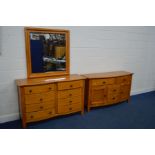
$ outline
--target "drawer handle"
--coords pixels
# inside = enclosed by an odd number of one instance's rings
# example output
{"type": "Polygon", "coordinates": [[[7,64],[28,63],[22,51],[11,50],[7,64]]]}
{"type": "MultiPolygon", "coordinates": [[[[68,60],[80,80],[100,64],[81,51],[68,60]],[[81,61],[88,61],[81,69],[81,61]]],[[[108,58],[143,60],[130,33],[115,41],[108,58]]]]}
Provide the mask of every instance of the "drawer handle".
{"type": "Polygon", "coordinates": [[[50,114],[52,114],[52,112],[47,113],[50,114]]]}
{"type": "Polygon", "coordinates": [[[71,103],[72,103],[72,101],[68,101],[71,103]]]}
{"type": "Polygon", "coordinates": [[[111,98],[114,100],[115,100],[115,97],[111,98]]]}
{"type": "Polygon", "coordinates": [[[107,97],[105,94],[104,97],[107,97]]]}
{"type": "Polygon", "coordinates": [[[103,83],[104,84],[106,84],[105,80],[103,83]]]}
{"type": "Polygon", "coordinates": [[[42,97],[40,100],[41,101],[43,101],[42,97]]]}
{"type": "Polygon", "coordinates": [[[70,87],[73,87],[73,85],[70,85],[70,87]]]}
{"type": "Polygon", "coordinates": [[[29,117],[34,118],[34,116],[32,115],[29,117]]]}
{"type": "Polygon", "coordinates": [[[120,93],[123,94],[123,92],[120,93]]]}
{"type": "Polygon", "coordinates": [[[29,93],[32,93],[32,90],[29,90],[29,93]]]}
{"type": "Polygon", "coordinates": [[[43,106],[40,106],[40,109],[43,109],[43,106]]]}
{"type": "Polygon", "coordinates": [[[72,94],[69,94],[69,96],[72,96],[72,94]]]}
{"type": "Polygon", "coordinates": [[[116,92],[116,89],[114,89],[113,92],[116,92]]]}
{"type": "Polygon", "coordinates": [[[126,80],[127,79],[123,79],[124,83],[126,80]]]}
{"type": "Polygon", "coordinates": [[[49,87],[49,91],[50,90],[53,88],[49,87]]]}
{"type": "Polygon", "coordinates": [[[69,110],[72,110],[72,108],[69,108],[69,110]]]}

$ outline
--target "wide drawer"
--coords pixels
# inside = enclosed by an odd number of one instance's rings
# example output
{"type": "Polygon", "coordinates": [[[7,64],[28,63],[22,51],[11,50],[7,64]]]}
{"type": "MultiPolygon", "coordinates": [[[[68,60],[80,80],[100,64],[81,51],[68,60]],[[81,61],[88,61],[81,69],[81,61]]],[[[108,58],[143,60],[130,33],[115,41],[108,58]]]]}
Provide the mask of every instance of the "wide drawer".
{"type": "Polygon", "coordinates": [[[55,109],[54,108],[52,109],[44,110],[35,112],[27,113],[26,114],[26,121],[28,122],[32,122],[46,119],[50,118],[54,116],[55,116],[55,109]]]}
{"type": "Polygon", "coordinates": [[[81,108],[81,104],[77,104],[79,103],[75,104],[69,105],[58,106],[58,113],[61,113],[59,114],[64,113],[71,113],[77,111],[81,111],[82,107],[81,108]]]}
{"type": "Polygon", "coordinates": [[[55,100],[55,92],[54,91],[50,91],[50,92],[39,94],[25,95],[25,104],[40,103],[42,103],[48,101],[55,100]]]}
{"type": "Polygon", "coordinates": [[[131,82],[132,76],[130,75],[131,76],[127,75],[129,76],[125,76],[119,77],[117,78],[116,81],[118,84],[130,84],[131,82]]]}
{"type": "Polygon", "coordinates": [[[82,92],[82,89],[81,88],[77,88],[77,89],[66,90],[58,91],[58,98],[65,98],[72,97],[81,96],[82,92]]]}
{"type": "Polygon", "coordinates": [[[115,78],[109,78],[107,79],[96,79],[92,80],[92,85],[94,86],[101,85],[114,84],[115,82],[115,78]]]}
{"type": "Polygon", "coordinates": [[[34,94],[48,92],[54,90],[55,90],[55,84],[46,84],[48,85],[44,85],[32,86],[24,87],[24,90],[25,94],[34,94]]]}
{"type": "Polygon", "coordinates": [[[53,108],[56,106],[56,102],[53,100],[54,101],[43,102],[45,103],[31,104],[26,104],[26,112],[33,112],[37,111],[44,110],[48,109],[53,108]]]}
{"type": "Polygon", "coordinates": [[[58,90],[61,90],[70,89],[83,87],[83,82],[81,79],[80,81],[76,81],[66,82],[62,82],[58,83],[58,90]]]}
{"type": "Polygon", "coordinates": [[[58,106],[64,105],[68,105],[76,103],[81,103],[82,99],[82,97],[80,96],[76,96],[78,97],[74,97],[64,98],[65,99],[58,98],[58,106]]]}

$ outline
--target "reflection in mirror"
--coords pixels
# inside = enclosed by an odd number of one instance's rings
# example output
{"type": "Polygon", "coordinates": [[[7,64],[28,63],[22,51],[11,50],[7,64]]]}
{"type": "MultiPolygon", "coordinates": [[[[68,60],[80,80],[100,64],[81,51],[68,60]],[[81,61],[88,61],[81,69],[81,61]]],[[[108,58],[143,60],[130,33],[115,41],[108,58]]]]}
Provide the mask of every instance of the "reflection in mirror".
{"type": "Polygon", "coordinates": [[[31,32],[29,38],[30,36],[30,45],[31,57],[32,73],[41,73],[53,71],[65,71],[66,69],[66,38],[65,34],[55,33],[47,33],[31,32]]]}

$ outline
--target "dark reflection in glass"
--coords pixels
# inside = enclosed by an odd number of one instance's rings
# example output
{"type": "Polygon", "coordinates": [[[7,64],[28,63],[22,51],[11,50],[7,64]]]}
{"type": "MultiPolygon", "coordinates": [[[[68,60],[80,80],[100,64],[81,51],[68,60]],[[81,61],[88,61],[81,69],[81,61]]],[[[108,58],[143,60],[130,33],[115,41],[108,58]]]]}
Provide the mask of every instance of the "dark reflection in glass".
{"type": "Polygon", "coordinates": [[[30,33],[30,43],[31,59],[32,69],[32,73],[39,73],[53,71],[65,71],[66,69],[66,39],[65,34],[53,33],[46,33],[32,32],[34,33],[30,33]]]}

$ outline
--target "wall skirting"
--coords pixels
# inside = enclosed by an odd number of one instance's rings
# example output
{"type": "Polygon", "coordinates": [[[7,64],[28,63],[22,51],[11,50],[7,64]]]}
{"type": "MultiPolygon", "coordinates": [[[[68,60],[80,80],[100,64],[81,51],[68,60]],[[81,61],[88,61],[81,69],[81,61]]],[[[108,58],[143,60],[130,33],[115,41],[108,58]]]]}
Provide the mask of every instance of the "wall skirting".
{"type": "Polygon", "coordinates": [[[10,122],[11,121],[18,120],[19,118],[19,113],[14,113],[12,114],[0,116],[0,123],[10,122]]]}
{"type": "MultiPolygon", "coordinates": [[[[3,123],[11,121],[18,120],[19,118],[19,113],[15,113],[13,114],[12,114],[0,116],[0,123],[3,123]]],[[[131,93],[131,95],[136,95],[149,92],[154,91],[155,91],[155,88],[147,88],[149,89],[139,90],[133,90],[131,93]]]]}

